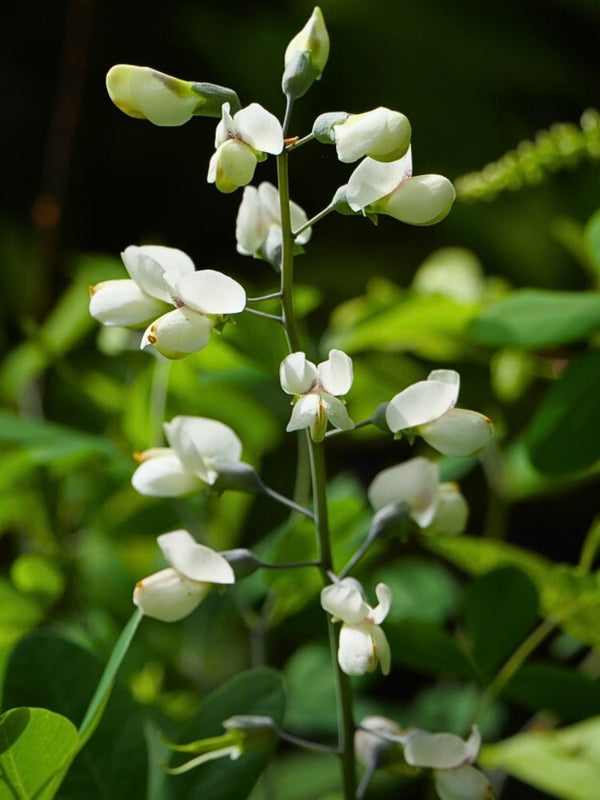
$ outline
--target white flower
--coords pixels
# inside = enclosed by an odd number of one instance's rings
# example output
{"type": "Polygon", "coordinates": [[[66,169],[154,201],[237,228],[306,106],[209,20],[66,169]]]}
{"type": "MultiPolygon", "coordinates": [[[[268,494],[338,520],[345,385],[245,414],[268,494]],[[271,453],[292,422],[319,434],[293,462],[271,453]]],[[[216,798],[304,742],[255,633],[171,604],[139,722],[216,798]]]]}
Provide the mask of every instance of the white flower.
{"type": "Polygon", "coordinates": [[[454,408],[459,393],[460,377],[458,373],[452,370],[433,370],[428,376],[427,380],[413,384],[394,396],[386,408],[386,422],[392,432],[420,436],[435,449],[447,456],[463,456],[474,455],[482,449],[493,435],[494,427],[488,418],[476,411],[454,408]]]}
{"type": "Polygon", "coordinates": [[[238,463],[241,457],[242,445],[236,434],[226,425],[216,420],[189,416],[177,416],[169,423],[164,424],[165,435],[171,447],[148,449],[138,456],[140,464],[132,476],[132,485],[141,495],[157,497],[174,497],[181,496],[214,484],[218,477],[220,467],[238,463]]]}
{"type": "Polygon", "coordinates": [[[404,754],[406,762],[411,766],[432,768],[436,791],[440,800],[493,800],[492,790],[484,774],[470,765],[476,760],[481,744],[481,737],[477,727],[474,725],[469,739],[465,741],[453,734],[447,733],[432,734],[422,730],[415,730],[408,734],[404,743],[404,754]]]}
{"type": "Polygon", "coordinates": [[[278,154],[283,150],[283,132],[279,120],[257,103],[253,103],[231,116],[229,102],[222,105],[222,118],[217,127],[215,137],[215,152],[210,160],[207,178],[208,183],[215,183],[220,192],[229,193],[241,186],[245,186],[252,180],[257,162],[265,160],[267,153],[278,154]]]}
{"type": "Polygon", "coordinates": [[[344,404],[338,397],[347,394],[351,387],[353,379],[352,360],[340,350],[330,350],[328,361],[322,362],[317,366],[308,360],[303,352],[292,353],[283,360],[280,367],[280,380],[283,391],[298,398],[294,406],[291,417],[286,429],[289,432],[309,428],[314,441],[321,441],[325,434],[328,419],[337,429],[348,430],[354,428],[354,422],[350,419],[344,404]]]}
{"type": "MultiPolygon", "coordinates": [[[[281,251],[282,241],[280,200],[278,191],[271,183],[263,182],[257,187],[247,186],[244,190],[236,221],[236,230],[237,250],[240,254],[263,258],[278,266],[277,250],[281,251]]],[[[306,213],[295,203],[290,200],[290,214],[292,231],[301,228],[309,221],[306,213]]],[[[295,240],[297,245],[304,245],[310,240],[312,229],[307,227],[295,240]]]]}
{"type": "Polygon", "coordinates": [[[182,619],[194,610],[214,584],[232,584],[235,580],[232,568],[223,556],[207,547],[196,542],[186,530],[177,530],[159,536],[157,541],[170,567],[152,575],[137,583],[133,595],[133,602],[146,615],[168,623],[182,619]]]}
{"type": "Polygon", "coordinates": [[[437,465],[422,457],[416,457],[401,464],[385,469],[376,476],[368,490],[368,496],[371,506],[377,512],[389,506],[401,503],[407,504],[410,516],[426,533],[437,534],[454,535],[462,532],[466,525],[468,514],[468,506],[457,485],[450,482],[440,484],[437,465]]]}
{"type": "Polygon", "coordinates": [[[342,118],[336,120],[334,115],[325,114],[318,117],[313,126],[313,131],[319,140],[323,139],[335,142],[338,159],[344,163],[352,163],[365,156],[380,162],[391,162],[399,159],[406,154],[410,143],[411,129],[409,121],[404,114],[384,107],[378,107],[367,112],[356,114],[349,114],[342,118]],[[320,130],[320,120],[323,120],[325,130],[320,130]],[[329,118],[331,123],[327,124],[329,118]]]}
{"type": "Polygon", "coordinates": [[[152,245],[126,247],[121,256],[131,279],[105,281],[91,288],[90,313],[95,319],[108,326],[139,326],[153,320],[142,337],[141,349],[151,345],[164,356],[175,359],[204,348],[208,343],[212,329],[220,317],[241,312],[245,309],[246,297],[243,286],[224,274],[210,269],[196,271],[190,257],[176,248],[152,245]],[[169,306],[175,306],[174,310],[168,311],[169,306]]]}
{"type": "Polygon", "coordinates": [[[389,612],[391,603],[391,591],[385,583],[379,583],[375,590],[379,603],[374,609],[364,601],[360,584],[352,578],[345,578],[340,581],[324,588],[321,593],[321,604],[324,610],[343,623],[340,632],[338,652],[338,661],[341,668],[347,675],[361,675],[374,670],[379,662],[384,675],[389,674],[391,663],[391,655],[387,638],[379,626],[389,612]]]}
{"type": "Polygon", "coordinates": [[[353,211],[374,214],[380,213],[391,216],[403,222],[414,225],[430,225],[441,221],[449,212],[456,195],[453,185],[447,178],[439,175],[424,175],[412,177],[412,157],[410,147],[405,156],[393,162],[383,163],[367,157],[360,163],[351,176],[345,189],[345,196],[348,204],[353,211]]]}
{"type": "Polygon", "coordinates": [[[311,66],[316,73],[315,78],[319,79],[328,59],[330,46],[329,38],[322,13],[319,7],[315,7],[310,18],[300,32],[296,34],[287,46],[284,56],[284,65],[287,69],[293,61],[304,53],[308,54],[311,66]]]}

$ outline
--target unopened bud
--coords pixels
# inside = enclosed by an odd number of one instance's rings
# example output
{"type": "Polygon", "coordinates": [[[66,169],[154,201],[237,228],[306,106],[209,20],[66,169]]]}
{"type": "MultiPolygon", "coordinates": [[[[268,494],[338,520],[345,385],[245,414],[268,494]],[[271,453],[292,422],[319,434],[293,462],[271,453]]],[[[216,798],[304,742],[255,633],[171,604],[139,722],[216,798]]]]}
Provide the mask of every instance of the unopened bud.
{"type": "Polygon", "coordinates": [[[294,99],[303,96],[310,87],[314,80],[319,80],[328,58],[329,52],[329,38],[325,25],[322,13],[319,7],[315,7],[310,18],[304,27],[290,42],[285,52],[284,61],[285,68],[282,80],[282,88],[285,95],[294,99]]]}

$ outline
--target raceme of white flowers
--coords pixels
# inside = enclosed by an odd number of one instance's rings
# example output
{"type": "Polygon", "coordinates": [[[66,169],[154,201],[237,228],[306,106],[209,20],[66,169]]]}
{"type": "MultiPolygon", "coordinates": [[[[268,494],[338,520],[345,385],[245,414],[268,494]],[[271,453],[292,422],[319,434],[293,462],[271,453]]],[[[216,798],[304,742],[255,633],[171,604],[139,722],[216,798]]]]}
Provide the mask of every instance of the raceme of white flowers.
{"type": "Polygon", "coordinates": [[[386,163],[368,157],[363,160],[353,172],[345,189],[346,200],[351,209],[356,212],[387,215],[412,225],[431,225],[440,221],[448,214],[456,196],[452,183],[445,177],[438,175],[428,175],[412,176],[412,153],[410,147],[405,155],[398,160],[386,163]]]}
{"type": "Polygon", "coordinates": [[[389,674],[391,663],[391,655],[388,641],[380,625],[389,612],[391,603],[391,591],[386,584],[380,583],[376,586],[375,591],[379,604],[373,608],[366,603],[359,582],[351,578],[345,578],[326,587],[321,591],[321,604],[324,610],[331,614],[334,620],[342,622],[339,638],[338,653],[338,661],[341,668],[347,675],[356,676],[371,672],[380,664],[384,675],[389,674]]]}
{"type": "Polygon", "coordinates": [[[210,159],[207,178],[209,183],[214,183],[221,192],[229,193],[242,186],[246,185],[252,180],[257,162],[266,160],[267,154],[279,154],[283,148],[283,133],[281,124],[277,118],[257,103],[253,103],[231,115],[230,103],[224,103],[222,109],[222,118],[217,127],[215,135],[215,145],[216,151],[210,159]]]}
{"type": "Polygon", "coordinates": [[[457,485],[452,482],[439,483],[438,466],[424,457],[416,457],[398,465],[385,469],[375,477],[368,489],[369,501],[376,513],[394,504],[403,503],[407,505],[409,516],[423,529],[430,533],[443,533],[447,535],[462,533],[466,525],[468,514],[468,506],[457,485]]]}
{"type": "MultiPolygon", "coordinates": [[[[282,240],[280,198],[277,188],[268,182],[262,182],[258,187],[246,186],[244,190],[236,221],[236,231],[237,251],[241,254],[265,259],[278,268],[280,264],[282,240]]],[[[306,213],[295,203],[290,200],[290,214],[292,230],[297,230],[305,226],[308,221],[306,213]]],[[[295,244],[302,246],[310,240],[312,229],[309,227],[296,237],[295,244]]]]}
{"type": "Polygon", "coordinates": [[[213,585],[234,584],[235,578],[233,570],[228,562],[223,556],[207,547],[196,542],[186,530],[176,530],[160,535],[157,540],[169,567],[138,582],[134,590],[133,601],[145,615],[166,622],[175,622],[185,617],[197,607],[213,585]]]}
{"type": "Polygon", "coordinates": [[[350,418],[343,402],[338,398],[348,393],[353,381],[353,373],[352,362],[349,356],[339,350],[334,349],[330,351],[328,359],[317,366],[306,358],[305,352],[292,353],[283,360],[280,367],[280,380],[283,391],[296,397],[290,420],[286,428],[288,432],[310,428],[312,439],[317,443],[324,438],[328,420],[338,429],[351,430],[355,424],[350,418]]]}
{"type": "Polygon", "coordinates": [[[240,461],[242,445],[236,434],[225,424],[216,420],[190,416],[177,416],[169,423],[164,424],[165,435],[170,446],[148,449],[137,456],[140,463],[132,477],[132,485],[142,495],[157,497],[175,497],[182,496],[214,484],[218,477],[220,470],[240,461]]]}
{"type": "Polygon", "coordinates": [[[204,348],[209,342],[212,329],[224,317],[242,312],[246,304],[246,295],[242,285],[220,272],[209,269],[196,271],[191,258],[181,250],[157,245],[128,246],[120,256],[131,278],[105,281],[91,287],[90,314],[106,326],[138,327],[153,319],[142,336],[141,349],[151,345],[166,358],[176,359],[204,348]],[[163,312],[173,305],[175,310],[163,312]]]}
{"type": "Polygon", "coordinates": [[[455,370],[432,370],[426,380],[413,384],[394,396],[387,406],[385,415],[387,424],[392,432],[409,436],[419,435],[432,447],[444,455],[456,457],[474,455],[486,445],[494,433],[494,426],[487,417],[477,412],[454,407],[458,397],[460,385],[460,376],[455,370]]]}

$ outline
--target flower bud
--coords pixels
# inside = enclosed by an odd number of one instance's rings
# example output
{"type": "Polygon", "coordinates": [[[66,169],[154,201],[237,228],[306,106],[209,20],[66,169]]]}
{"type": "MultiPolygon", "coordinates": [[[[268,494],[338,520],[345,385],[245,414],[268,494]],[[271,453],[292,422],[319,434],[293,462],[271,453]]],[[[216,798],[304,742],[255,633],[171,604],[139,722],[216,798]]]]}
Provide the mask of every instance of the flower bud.
{"type": "Polygon", "coordinates": [[[318,141],[325,143],[335,143],[339,160],[345,163],[351,163],[366,156],[381,162],[390,162],[398,160],[405,155],[410,144],[411,128],[409,121],[404,114],[383,107],[379,107],[364,113],[358,114],[348,114],[344,112],[324,114],[317,118],[313,126],[313,133],[318,141]]]}
{"type": "Polygon", "coordinates": [[[300,32],[291,40],[286,49],[284,59],[284,72],[282,80],[282,88],[285,95],[294,99],[303,96],[315,80],[319,80],[328,58],[329,52],[329,38],[325,25],[322,13],[319,7],[315,7],[309,20],[300,32]]]}
{"type": "Polygon", "coordinates": [[[456,193],[452,184],[448,179],[440,175],[421,175],[402,182],[392,193],[371,204],[371,211],[388,215],[408,224],[419,226],[426,226],[435,224],[445,218],[449,212],[456,197],[456,193]]]}
{"type": "Polygon", "coordinates": [[[211,84],[183,81],[148,67],[120,64],[112,67],[106,75],[106,84],[109,95],[114,104],[127,115],[135,118],[146,119],[159,126],[178,126],[184,124],[195,115],[217,117],[221,116],[221,107],[224,102],[229,102],[238,109],[240,105],[237,96],[233,90],[211,84]]]}

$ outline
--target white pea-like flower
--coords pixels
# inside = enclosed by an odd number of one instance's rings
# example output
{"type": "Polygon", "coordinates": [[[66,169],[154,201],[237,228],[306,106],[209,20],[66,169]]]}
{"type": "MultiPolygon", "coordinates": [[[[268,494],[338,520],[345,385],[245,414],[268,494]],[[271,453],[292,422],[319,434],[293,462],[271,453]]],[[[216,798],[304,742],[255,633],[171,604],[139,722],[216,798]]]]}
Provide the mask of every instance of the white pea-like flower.
{"type": "Polygon", "coordinates": [[[335,143],[338,160],[344,163],[352,163],[366,156],[381,162],[390,162],[398,160],[405,155],[410,144],[411,128],[408,118],[400,112],[383,107],[379,107],[369,111],[357,114],[339,113],[327,113],[319,116],[313,125],[313,133],[318,140],[324,143],[335,143]]]}
{"type": "Polygon", "coordinates": [[[434,785],[440,800],[493,800],[492,789],[485,775],[471,764],[476,760],[481,744],[481,737],[477,726],[473,726],[471,734],[466,741],[452,733],[439,733],[433,734],[419,729],[409,732],[403,745],[405,761],[412,766],[429,768],[433,770],[434,785]]]}
{"type": "Polygon", "coordinates": [[[222,116],[215,133],[215,152],[210,160],[207,178],[208,183],[215,183],[220,192],[229,193],[241,186],[245,186],[252,180],[257,162],[266,160],[267,154],[279,154],[283,148],[283,132],[281,124],[277,118],[257,103],[253,103],[231,115],[229,102],[222,105],[222,116]]]}
{"type": "Polygon", "coordinates": [[[181,250],[157,245],[128,246],[120,256],[131,278],[101,282],[91,288],[90,313],[95,319],[107,326],[139,327],[150,322],[141,340],[141,349],[151,345],[166,358],[176,359],[204,348],[209,342],[212,328],[223,316],[243,312],[246,302],[246,295],[242,285],[220,272],[209,269],[196,271],[191,258],[181,250]]]}
{"type": "Polygon", "coordinates": [[[462,533],[466,525],[468,514],[468,506],[457,485],[452,482],[439,483],[438,467],[434,462],[422,457],[416,457],[405,462],[385,469],[375,477],[368,489],[368,498],[373,509],[377,512],[393,505],[404,504],[408,505],[408,514],[425,533],[451,535],[462,533]]]}
{"type": "Polygon", "coordinates": [[[480,451],[488,442],[494,433],[494,426],[486,416],[477,412],[455,407],[460,387],[460,376],[455,370],[434,370],[429,374],[427,379],[413,384],[394,396],[387,406],[385,415],[388,428],[397,435],[403,433],[408,436],[419,435],[431,446],[444,455],[457,457],[473,455],[480,451]]]}
{"type": "Polygon", "coordinates": [[[169,447],[147,449],[137,456],[140,463],[132,477],[132,485],[142,495],[154,497],[175,497],[182,496],[214,484],[219,476],[219,470],[239,463],[242,451],[242,444],[233,430],[220,421],[195,416],[177,416],[163,426],[169,447]]]}
{"type": "MultiPolygon", "coordinates": [[[[271,183],[263,182],[258,187],[246,186],[244,190],[236,221],[236,229],[237,251],[241,254],[265,259],[278,268],[282,244],[281,212],[279,192],[271,183]]],[[[290,218],[292,231],[304,226],[308,221],[308,217],[301,207],[290,200],[290,218]]],[[[307,227],[294,241],[301,246],[308,242],[313,230],[307,227]]]]}
{"type": "Polygon", "coordinates": [[[188,531],[176,530],[160,535],[157,540],[169,567],[140,581],[136,585],[133,596],[133,603],[146,615],[165,622],[175,622],[190,614],[200,603],[213,586],[231,584],[235,581],[234,573],[230,565],[222,555],[195,541],[188,531]]]}
{"type": "Polygon", "coordinates": [[[452,183],[445,177],[433,174],[412,176],[412,155],[410,147],[405,155],[398,160],[386,163],[366,157],[353,172],[345,189],[345,197],[350,208],[355,212],[361,211],[366,214],[385,214],[411,225],[431,225],[440,221],[448,214],[456,196],[452,183]]]}
{"type": "Polygon", "coordinates": [[[335,621],[342,621],[339,639],[338,654],[338,662],[341,668],[346,674],[356,676],[371,672],[380,664],[384,675],[389,674],[391,663],[391,655],[388,641],[380,625],[389,612],[391,604],[391,591],[385,583],[379,583],[375,590],[379,604],[373,608],[366,603],[359,583],[351,578],[345,578],[324,588],[321,593],[321,604],[324,610],[331,614],[335,621]]]}
{"type": "Polygon", "coordinates": [[[290,420],[286,428],[288,432],[310,428],[312,439],[316,442],[321,441],[324,437],[329,420],[336,429],[349,430],[354,429],[354,423],[349,416],[344,403],[338,398],[347,394],[351,387],[353,379],[352,359],[341,350],[330,350],[328,359],[317,366],[306,358],[305,352],[293,352],[282,361],[280,368],[280,380],[283,391],[296,397],[290,420]]]}

